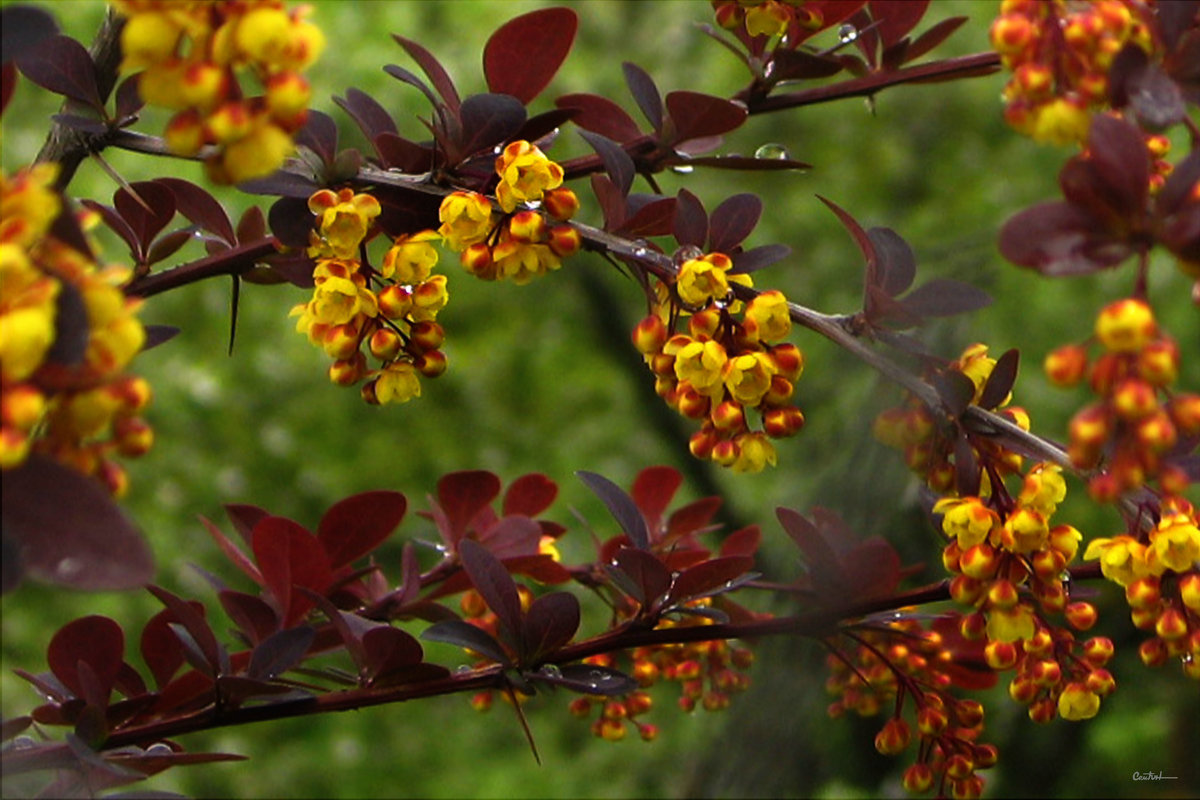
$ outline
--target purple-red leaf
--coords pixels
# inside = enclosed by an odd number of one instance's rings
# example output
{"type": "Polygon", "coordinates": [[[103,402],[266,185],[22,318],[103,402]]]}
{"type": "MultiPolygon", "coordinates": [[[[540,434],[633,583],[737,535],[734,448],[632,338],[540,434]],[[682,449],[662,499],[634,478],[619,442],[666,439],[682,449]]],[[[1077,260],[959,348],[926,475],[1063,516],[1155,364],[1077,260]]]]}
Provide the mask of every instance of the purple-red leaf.
{"type": "Polygon", "coordinates": [[[431,170],[433,166],[434,151],[393,133],[381,133],[372,141],[385,167],[393,167],[407,173],[421,173],[431,170]]]}
{"type": "Polygon", "coordinates": [[[1114,239],[1101,228],[1093,217],[1072,204],[1059,201],[1038,203],[1019,212],[1007,220],[1000,231],[999,248],[1002,255],[1017,265],[1035,269],[1045,275],[1058,276],[1084,274],[1117,265],[1133,252],[1128,244],[1114,239]]]}
{"type": "Polygon", "coordinates": [[[158,586],[151,585],[146,588],[170,611],[175,621],[168,621],[168,626],[175,630],[177,635],[181,631],[187,635],[187,639],[180,637],[185,649],[190,645],[195,647],[197,656],[204,666],[208,668],[210,674],[220,674],[228,671],[228,654],[217,640],[211,628],[205,619],[203,607],[199,604],[187,601],[158,586]]]}
{"type": "Polygon", "coordinates": [[[355,88],[347,90],[346,98],[334,97],[334,102],[351,116],[369,141],[374,141],[380,134],[387,133],[395,135],[398,131],[394,121],[385,108],[369,95],[355,88]]]}
{"type": "Polygon", "coordinates": [[[665,104],[674,129],[670,144],[674,145],[694,139],[719,136],[740,126],[747,119],[748,111],[744,105],[720,97],[684,90],[667,93],[665,104]]]}
{"type": "MultiPolygon", "coordinates": [[[[201,523],[213,538],[226,557],[254,581],[260,585],[265,585],[262,573],[250,558],[213,523],[204,517],[200,516],[201,523]]],[[[253,526],[243,530],[235,521],[235,525],[249,544],[250,539],[249,532],[253,526]]],[[[270,516],[264,512],[263,516],[270,516]]]]}
{"type": "Polygon", "coordinates": [[[746,556],[727,556],[705,561],[682,571],[674,580],[669,593],[664,603],[670,605],[684,602],[697,597],[705,596],[723,588],[747,572],[753,565],[753,559],[746,556]]]}
{"type": "Polygon", "coordinates": [[[761,532],[758,525],[750,525],[732,533],[722,541],[719,551],[721,557],[740,556],[753,557],[757,551],[761,538],[761,532]]]}
{"type": "Polygon", "coordinates": [[[635,172],[634,162],[620,145],[603,135],[585,130],[579,133],[596,152],[600,157],[605,167],[606,172],[622,195],[628,195],[631,188],[635,172]]]}
{"type": "Polygon", "coordinates": [[[626,201],[625,196],[609,176],[604,174],[593,173],[590,177],[590,184],[601,209],[604,221],[604,229],[608,231],[617,231],[622,229],[623,224],[626,220],[626,201]]]}
{"type": "Polygon", "coordinates": [[[489,38],[483,53],[483,67],[489,91],[511,95],[525,105],[540,93],[549,83],[567,56],[572,46],[578,25],[577,14],[569,8],[557,7],[534,11],[517,17],[504,24],[489,38]]]}
{"type": "Polygon", "coordinates": [[[157,178],[156,183],[169,189],[173,196],[176,210],[191,222],[203,230],[213,234],[231,246],[237,241],[229,218],[221,204],[208,192],[195,184],[180,178],[157,178]]]}
{"type": "Polygon", "coordinates": [[[663,526],[663,516],[683,481],[682,475],[675,468],[667,466],[655,466],[642,469],[635,478],[631,488],[631,497],[644,516],[651,532],[658,532],[663,526]]]}
{"type": "Polygon", "coordinates": [[[778,48],[772,56],[770,78],[772,82],[830,77],[844,70],[844,64],[835,57],[819,55],[800,49],[791,50],[778,48]]]}
{"type": "Polygon", "coordinates": [[[328,586],[331,578],[330,561],[322,544],[314,535],[290,519],[272,516],[259,521],[254,528],[251,541],[253,552],[265,584],[273,597],[281,614],[283,627],[293,627],[313,605],[312,600],[303,593],[292,591],[296,585],[322,594],[328,586]]]}
{"type": "Polygon", "coordinates": [[[95,65],[87,51],[79,42],[65,35],[44,36],[35,48],[26,49],[17,60],[18,68],[34,83],[48,90],[84,104],[103,113],[103,105],[98,88],[95,65]]]}
{"type": "Polygon", "coordinates": [[[503,647],[491,634],[463,620],[453,619],[436,623],[425,630],[420,637],[422,639],[450,644],[471,650],[478,654],[504,665],[508,665],[512,662],[503,647]]]}
{"type": "Polygon", "coordinates": [[[88,667],[98,684],[97,689],[106,698],[118,678],[124,659],[124,634],[119,624],[106,616],[90,615],[75,620],[65,625],[54,634],[48,646],[47,661],[52,672],[75,696],[84,697],[86,693],[80,671],[82,664],[88,667]]]}
{"type": "Polygon", "coordinates": [[[871,0],[869,5],[872,18],[879,24],[875,28],[884,48],[890,47],[895,44],[917,25],[926,12],[929,5],[929,0],[871,0]]]}
{"type": "Polygon", "coordinates": [[[777,518],[804,555],[810,580],[819,597],[823,599],[843,593],[846,581],[844,570],[838,556],[816,525],[795,510],[782,507],[776,509],[777,518]]]}
{"type": "Polygon", "coordinates": [[[387,625],[378,625],[364,632],[362,639],[368,676],[374,681],[385,678],[389,673],[394,673],[421,663],[424,655],[423,649],[417,639],[404,631],[387,625]]]}
{"type": "Polygon", "coordinates": [[[749,250],[731,254],[733,265],[730,271],[735,274],[750,273],[769,266],[786,258],[791,252],[791,247],[781,244],[769,244],[756,247],[749,250]]]}
{"type": "Polygon", "coordinates": [[[836,204],[818,194],[819,199],[835,213],[844,226],[849,232],[862,253],[867,265],[868,275],[870,274],[876,261],[876,255],[873,244],[866,232],[861,226],[851,215],[836,204]]]}
{"type": "Polygon", "coordinates": [[[644,516],[631,496],[610,480],[598,474],[579,470],[576,474],[585,485],[600,498],[634,545],[640,550],[649,550],[649,534],[644,516]]]}
{"type": "Polygon", "coordinates": [[[943,42],[970,18],[963,16],[946,18],[937,23],[921,34],[909,44],[904,57],[905,62],[912,61],[929,52],[943,42]]]}
{"type": "Polygon", "coordinates": [[[267,603],[257,596],[231,590],[225,590],[218,593],[219,602],[230,618],[246,636],[251,644],[257,644],[279,629],[279,618],[275,611],[267,603]]]}
{"type": "Polygon", "coordinates": [[[82,293],[74,284],[64,282],[60,284],[58,296],[54,300],[55,305],[54,328],[54,341],[45,356],[46,361],[65,367],[77,367],[84,361],[90,340],[90,328],[88,322],[88,309],[82,293]]]}
{"type": "Polygon", "coordinates": [[[750,193],[740,193],[725,199],[712,212],[709,219],[709,251],[728,253],[743,242],[751,233],[761,217],[763,207],[761,199],[757,195],[750,193]]]}
{"type": "Polygon", "coordinates": [[[931,382],[950,414],[956,418],[962,414],[971,403],[975,393],[975,386],[971,379],[955,369],[937,373],[931,378],[931,382]]]}
{"type": "Polygon", "coordinates": [[[437,483],[438,502],[449,528],[443,533],[448,537],[446,543],[453,547],[462,537],[475,516],[498,496],[501,490],[501,481],[495,474],[487,471],[477,470],[449,473],[441,478],[437,483]]]}
{"type": "Polygon", "coordinates": [[[551,506],[557,497],[558,491],[557,484],[543,473],[530,473],[520,477],[511,483],[505,493],[502,505],[502,512],[505,516],[517,514],[533,518],[551,506]]]}
{"type": "Polygon", "coordinates": [[[348,497],[334,504],[323,516],[318,526],[317,536],[329,557],[330,566],[335,569],[350,563],[371,551],[390,536],[404,517],[407,505],[404,495],[394,491],[370,491],[348,497]]]}
{"type": "Polygon", "coordinates": [[[935,278],[919,286],[903,298],[901,303],[907,311],[920,317],[943,317],[978,310],[991,304],[992,298],[987,292],[969,284],[946,278],[935,278]]]}
{"type": "Polygon", "coordinates": [[[1142,133],[1132,123],[1102,114],[1098,114],[1093,117],[1088,136],[1088,161],[1094,164],[1097,173],[1110,186],[1121,203],[1115,207],[1124,215],[1138,215],[1143,209],[1148,192],[1150,164],[1142,133]]]}
{"type": "Polygon", "coordinates": [[[624,547],[617,552],[615,559],[617,569],[628,578],[632,588],[636,588],[635,599],[646,608],[651,608],[670,590],[672,579],[671,572],[658,557],[644,550],[624,547]]]}
{"type": "Polygon", "coordinates": [[[462,102],[459,112],[463,131],[462,140],[459,144],[459,157],[466,157],[510,139],[523,126],[527,115],[524,107],[519,100],[509,95],[492,93],[472,95],[462,102]]]}
{"type": "Polygon", "coordinates": [[[271,635],[258,644],[252,652],[246,674],[249,678],[259,680],[271,680],[299,663],[305,656],[315,637],[315,629],[307,624],[281,630],[271,635]]]}
{"type": "Polygon", "coordinates": [[[608,696],[620,696],[636,690],[640,687],[635,679],[615,669],[587,664],[566,664],[553,673],[548,671],[536,673],[531,677],[581,693],[608,696]]]}
{"type": "Polygon", "coordinates": [[[556,107],[577,111],[572,121],[583,130],[594,132],[620,143],[627,142],[642,134],[635,120],[616,103],[602,96],[588,93],[572,93],[555,98],[556,107]]]}
{"type": "Polygon", "coordinates": [[[911,286],[916,270],[915,256],[907,242],[891,228],[875,227],[866,231],[877,258],[873,275],[868,271],[869,278],[889,296],[895,297],[911,286]]]}
{"type": "Polygon", "coordinates": [[[974,449],[965,433],[960,433],[956,438],[954,443],[955,471],[955,488],[960,497],[977,496],[980,490],[982,475],[974,449]]]}
{"type": "Polygon", "coordinates": [[[328,165],[333,163],[337,153],[338,141],[338,132],[336,122],[328,115],[320,111],[310,110],[304,125],[296,134],[295,140],[298,145],[304,145],[318,155],[323,163],[328,165]]]}
{"type": "Polygon", "coordinates": [[[1010,393],[1016,378],[1019,364],[1019,351],[1014,348],[1008,350],[997,359],[981,393],[978,405],[985,409],[994,409],[1003,403],[1010,393]]]}
{"type": "Polygon", "coordinates": [[[629,196],[629,206],[636,209],[614,231],[631,238],[639,238],[669,234],[673,225],[676,206],[676,198],[659,198],[637,205],[637,201],[647,195],[634,194],[629,196]]]}
{"type": "Polygon", "coordinates": [[[708,237],[709,225],[707,213],[698,197],[686,189],[681,188],[678,192],[673,234],[681,247],[692,246],[702,249],[708,237]]]}
{"type": "Polygon", "coordinates": [[[393,34],[393,38],[423,70],[451,112],[456,114],[460,105],[460,100],[456,89],[448,74],[438,60],[426,49],[415,41],[393,34]]]}
{"type": "MultiPolygon", "coordinates": [[[[168,625],[178,621],[171,610],[165,608],[149,620],[144,626],[140,637],[139,648],[142,657],[155,680],[156,687],[161,688],[167,684],[184,662],[182,646],[178,638],[168,625]]],[[[199,603],[194,601],[190,604],[197,614],[203,616],[205,608],[199,603]]]]}
{"type": "Polygon", "coordinates": [[[630,62],[623,62],[622,67],[626,82],[639,108],[646,117],[656,133],[661,133],[663,124],[663,105],[660,93],[652,78],[641,68],[630,62]]]}
{"type": "Polygon", "coordinates": [[[28,5],[13,4],[0,9],[0,38],[0,50],[5,64],[20,58],[28,51],[34,51],[48,38],[58,33],[58,27],[54,17],[45,10],[28,5]]]}
{"type": "Polygon", "coordinates": [[[505,566],[481,544],[469,539],[460,542],[459,553],[462,564],[477,591],[491,610],[496,614],[503,637],[514,644],[519,640],[522,612],[517,586],[505,566]]]}
{"type": "Polygon", "coordinates": [[[580,624],[580,607],[578,599],[568,592],[557,591],[540,596],[533,601],[525,617],[521,633],[521,650],[522,660],[528,664],[534,664],[567,644],[575,634],[580,624]]]}
{"type": "Polygon", "coordinates": [[[508,515],[492,524],[480,533],[478,540],[497,558],[502,559],[534,555],[538,552],[538,546],[542,533],[541,525],[525,515],[508,515]]]}
{"type": "Polygon", "coordinates": [[[0,514],[5,541],[5,591],[12,589],[9,555],[27,572],[37,579],[88,591],[132,589],[146,584],[152,578],[154,567],[151,552],[133,524],[99,482],[40,454],[31,454],[21,466],[4,471],[0,514]]]}

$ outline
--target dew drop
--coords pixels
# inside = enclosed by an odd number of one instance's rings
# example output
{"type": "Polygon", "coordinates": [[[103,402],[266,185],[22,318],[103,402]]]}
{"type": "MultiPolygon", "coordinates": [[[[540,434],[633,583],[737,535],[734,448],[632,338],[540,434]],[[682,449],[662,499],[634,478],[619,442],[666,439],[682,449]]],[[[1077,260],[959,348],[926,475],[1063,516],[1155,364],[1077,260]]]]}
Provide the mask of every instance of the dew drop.
{"type": "Polygon", "coordinates": [[[1194,661],[1194,656],[1190,653],[1184,653],[1181,657],[1181,662],[1185,667],[1190,666],[1194,661]]]}
{"type": "Polygon", "coordinates": [[[756,149],[754,155],[755,159],[764,159],[783,160],[791,158],[788,150],[784,145],[776,143],[766,143],[756,149]]]}
{"type": "Polygon", "coordinates": [[[690,165],[674,165],[670,167],[672,172],[679,174],[689,174],[694,171],[694,167],[690,165]]]}
{"type": "Polygon", "coordinates": [[[145,751],[146,755],[160,756],[173,754],[174,752],[170,746],[161,742],[150,745],[145,751]]]}
{"type": "Polygon", "coordinates": [[[11,747],[16,750],[21,750],[34,748],[36,746],[36,742],[32,737],[25,735],[16,737],[12,740],[11,747]]]}
{"type": "Polygon", "coordinates": [[[471,673],[473,670],[471,666],[467,665],[459,665],[454,669],[455,674],[463,675],[464,674],[471,673]]]}
{"type": "MultiPolygon", "coordinates": [[[[648,248],[642,246],[634,247],[633,256],[637,258],[644,258],[648,256],[649,252],[648,248]]],[[[611,562],[615,567],[617,563],[615,559],[611,562]]]]}
{"type": "Polygon", "coordinates": [[[852,42],[858,38],[859,32],[853,24],[843,24],[838,31],[838,38],[843,44],[852,42]]]}
{"type": "Polygon", "coordinates": [[[540,670],[543,675],[551,677],[561,677],[561,669],[556,664],[544,664],[540,670]]]}

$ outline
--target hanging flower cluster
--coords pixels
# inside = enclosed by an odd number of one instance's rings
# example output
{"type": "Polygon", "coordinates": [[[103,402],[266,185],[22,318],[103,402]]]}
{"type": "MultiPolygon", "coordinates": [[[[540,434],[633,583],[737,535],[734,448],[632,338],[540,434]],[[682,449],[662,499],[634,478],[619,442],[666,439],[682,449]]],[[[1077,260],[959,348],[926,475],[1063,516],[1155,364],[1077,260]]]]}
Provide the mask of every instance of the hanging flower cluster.
{"type": "Polygon", "coordinates": [[[577,212],[580,203],[572,189],[562,187],[563,168],[548,158],[535,146],[522,139],[508,144],[496,161],[495,168],[499,180],[496,190],[497,201],[504,215],[497,224],[493,223],[491,202],[484,196],[474,192],[456,192],[446,197],[440,208],[440,233],[449,248],[460,253],[460,262],[468,272],[484,280],[508,279],[521,286],[537,277],[560,268],[563,259],[578,252],[581,246],[580,233],[568,224],[549,224],[541,211],[563,223],[577,212]]]}
{"type": "Polygon", "coordinates": [[[445,333],[435,319],[448,300],[445,276],[432,274],[439,257],[434,244],[441,238],[433,230],[398,236],[376,269],[360,260],[358,253],[381,209],[376,198],[344,188],[337,193],[324,188],[309,198],[309,209],[318,216],[318,231],[312,233],[308,254],[316,259],[313,296],[308,302],[294,307],[291,314],[299,317],[296,328],[335,360],[328,371],[331,382],[347,387],[366,381],[360,389],[364,400],[371,404],[403,403],[421,394],[420,376],[438,377],[448,366],[441,348],[445,333]],[[380,366],[369,369],[364,345],[380,366]]]}
{"type": "Polygon", "coordinates": [[[805,422],[802,411],[790,402],[804,365],[803,353],[794,345],[783,342],[792,328],[786,299],[780,291],[763,292],[746,304],[732,298],[730,283],[750,286],[750,276],[731,272],[732,261],[723,253],[711,253],[682,263],[671,295],[666,295],[658,310],[637,324],[631,338],[656,378],[655,391],[683,416],[701,422],[700,430],[691,437],[690,450],[696,458],[710,459],[737,472],[755,473],[778,461],[772,439],[788,437],[799,431],[805,422]],[[752,429],[747,410],[759,413],[761,429],[752,429]],[[686,315],[687,333],[672,332],[686,315]]]}
{"type": "Polygon", "coordinates": [[[146,103],[176,111],[166,128],[165,140],[174,154],[192,156],[209,144],[217,149],[205,162],[210,179],[217,183],[236,183],[269,174],[281,166],[294,147],[291,135],[305,123],[312,89],[301,73],[314,63],[326,45],[322,31],[305,19],[311,9],[305,5],[288,12],[282,0],[227,0],[179,3],[168,0],[112,0],[114,7],[128,18],[121,37],[124,72],[141,71],[137,88],[146,103]],[[240,73],[252,73],[261,94],[254,95],[241,81],[240,73]]]}
{"type": "Polygon", "coordinates": [[[1165,494],[1180,494],[1187,488],[1190,478],[1180,462],[1173,458],[1173,450],[1181,437],[1200,435],[1200,394],[1171,391],[1179,373],[1180,351],[1178,344],[1160,329],[1148,303],[1136,297],[1110,303],[1097,316],[1093,338],[1104,352],[1090,363],[1086,344],[1068,344],[1049,353],[1043,366],[1049,379],[1058,386],[1073,386],[1086,378],[1098,400],[1077,412],[1069,425],[1069,454],[1074,464],[1081,469],[1105,468],[1089,481],[1089,491],[1096,500],[1109,501],[1156,478],[1165,494]]]}
{"type": "Polygon", "coordinates": [[[153,444],[153,431],[140,415],[151,399],[150,387],[143,379],[123,373],[145,342],[145,330],[134,314],[140,302],[125,297],[119,287],[131,276],[126,268],[98,265],[90,252],[84,252],[50,234],[51,226],[65,211],[60,197],[51,189],[57,172],[56,165],[41,164],[0,179],[0,403],[0,468],[17,468],[32,452],[43,453],[83,473],[97,477],[115,495],[124,494],[128,481],[125,471],[111,456],[138,457],[153,444]]]}
{"type": "MultiPolygon", "coordinates": [[[[884,410],[878,415],[873,426],[873,434],[883,444],[903,451],[905,462],[912,471],[922,476],[930,488],[939,493],[950,491],[954,484],[956,431],[935,416],[932,410],[917,398],[910,396],[904,405],[884,410]]],[[[971,380],[975,388],[972,404],[977,404],[997,361],[988,355],[988,346],[978,343],[967,347],[959,358],[948,365],[948,371],[961,373],[971,380]]],[[[999,476],[1020,472],[1022,458],[987,438],[969,437],[976,459],[992,464],[999,476]]],[[[1030,425],[1029,417],[1023,408],[1009,405],[1007,399],[995,412],[1028,432],[1030,425]]],[[[990,477],[985,471],[982,477],[985,488],[990,477]]]]}
{"type": "Polygon", "coordinates": [[[1164,501],[1158,523],[1147,532],[1134,536],[1126,534],[1090,541],[1084,555],[1085,560],[1098,559],[1104,576],[1124,587],[1134,626],[1154,634],[1139,647],[1140,656],[1147,665],[1160,666],[1170,658],[1178,658],[1187,676],[1200,681],[1200,529],[1195,508],[1183,498],[1173,497],[1164,501]]]}
{"type": "Polygon", "coordinates": [[[991,42],[1012,74],[1004,90],[1006,120],[1018,131],[1040,141],[1056,144],[1084,143],[1091,113],[1109,104],[1109,69],[1116,54],[1129,42],[1152,54],[1156,45],[1148,16],[1154,12],[1149,4],[1135,0],[1102,0],[1086,3],[1070,3],[1063,0],[1005,0],[990,32],[991,42]]]}
{"type": "Polygon", "coordinates": [[[849,648],[836,638],[826,641],[831,651],[826,660],[830,673],[825,689],[836,698],[827,711],[835,719],[849,712],[868,718],[890,708],[892,713],[875,737],[875,747],[882,755],[895,756],[906,752],[915,740],[918,744],[916,761],[905,770],[901,784],[912,794],[922,794],[934,789],[939,797],[979,798],[985,781],[976,771],[994,767],[999,752],[994,744],[978,742],[984,727],[984,708],[978,701],[956,697],[951,690],[956,683],[971,684],[967,665],[979,657],[972,643],[963,641],[957,631],[947,626],[952,617],[937,618],[928,630],[913,618],[904,617],[842,635],[852,643],[849,648]],[[905,715],[906,702],[912,700],[912,714],[905,715]]]}

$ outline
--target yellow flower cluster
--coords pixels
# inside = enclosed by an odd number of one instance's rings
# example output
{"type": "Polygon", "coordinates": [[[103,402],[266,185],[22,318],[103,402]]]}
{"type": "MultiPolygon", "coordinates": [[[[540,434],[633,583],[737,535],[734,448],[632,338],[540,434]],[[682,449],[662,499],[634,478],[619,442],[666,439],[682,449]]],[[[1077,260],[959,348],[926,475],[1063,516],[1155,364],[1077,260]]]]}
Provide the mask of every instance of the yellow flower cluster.
{"type": "MultiPolygon", "coordinates": [[[[932,411],[921,401],[911,397],[903,405],[880,412],[874,422],[873,433],[881,443],[903,451],[905,462],[913,472],[923,476],[929,486],[939,493],[952,490],[955,478],[955,437],[952,430],[939,424],[932,411]]],[[[988,346],[978,343],[966,348],[958,359],[947,366],[949,370],[959,372],[971,380],[976,390],[972,401],[977,403],[997,361],[988,355],[988,346]]],[[[1003,449],[989,440],[972,438],[971,443],[978,458],[994,464],[1001,476],[1020,473],[1023,459],[1017,454],[1003,449]]],[[[1008,406],[1011,395],[1001,405],[997,412],[1024,430],[1029,430],[1030,420],[1024,409],[1018,406],[1008,406]]],[[[988,494],[989,475],[984,471],[982,494],[988,494]]]]}
{"type": "Polygon", "coordinates": [[[1180,495],[1190,483],[1188,472],[1171,458],[1171,452],[1181,437],[1200,435],[1200,394],[1171,390],[1179,375],[1180,349],[1175,340],[1161,331],[1150,306],[1139,298],[1127,298],[1108,304],[1097,316],[1093,337],[1105,351],[1089,365],[1087,348],[1081,344],[1064,345],[1050,353],[1043,365],[1049,379],[1058,386],[1073,386],[1085,378],[1098,399],[1075,414],[1069,426],[1069,453],[1073,463],[1083,469],[1106,468],[1089,480],[1089,491],[1095,500],[1111,501],[1155,478],[1166,495],[1180,495]]]}
{"type": "Polygon", "coordinates": [[[563,169],[527,141],[519,140],[508,145],[496,161],[495,168],[498,179],[496,191],[497,201],[505,216],[497,224],[493,222],[491,201],[479,193],[460,191],[447,196],[440,207],[440,233],[448,247],[460,254],[460,262],[467,271],[484,280],[510,279],[519,286],[561,267],[561,259],[577,253],[581,246],[581,237],[573,226],[562,224],[550,225],[541,211],[531,208],[516,211],[519,204],[538,204],[551,218],[564,222],[577,213],[579,202],[573,191],[562,186],[563,169]]]}
{"type": "Polygon", "coordinates": [[[1200,681],[1200,529],[1195,508],[1185,500],[1175,497],[1164,502],[1160,519],[1149,532],[1135,537],[1127,534],[1090,541],[1084,555],[1085,560],[1098,560],[1104,576],[1124,587],[1134,625],[1154,635],[1140,646],[1140,655],[1148,665],[1160,665],[1173,656],[1179,658],[1187,675],[1200,681]]]}
{"type": "Polygon", "coordinates": [[[812,31],[825,27],[825,17],[819,3],[805,4],[804,0],[712,0],[716,19],[723,28],[734,30],[743,27],[750,37],[784,35],[793,22],[805,29],[812,31]]]}
{"type": "Polygon", "coordinates": [[[207,144],[217,148],[205,161],[210,179],[218,183],[237,183],[274,172],[294,149],[292,134],[304,124],[312,89],[301,73],[313,64],[326,45],[321,30],[306,20],[310,8],[303,6],[289,12],[281,0],[111,0],[114,7],[127,18],[121,40],[124,72],[141,71],[138,86],[144,102],[177,112],[168,123],[164,136],[173,153],[195,156],[207,144]],[[262,94],[252,95],[240,82],[239,72],[251,72],[262,94]]]}
{"type": "Polygon", "coordinates": [[[730,281],[749,285],[749,275],[727,275],[731,262],[725,254],[715,253],[682,264],[673,295],[663,291],[664,304],[636,326],[631,337],[656,379],[656,393],[684,416],[701,422],[701,429],[691,437],[690,450],[696,458],[710,459],[737,472],[757,472],[777,462],[777,453],[771,439],[791,436],[802,428],[805,416],[791,401],[795,383],[803,372],[804,358],[798,347],[781,341],[789,335],[791,323],[786,298],[778,291],[763,292],[747,304],[728,301],[730,281]],[[687,333],[672,334],[672,328],[683,314],[690,314],[687,333]],[[761,431],[750,428],[746,409],[758,411],[762,421],[761,431]],[[694,308],[677,308],[675,296],[694,308]]]}
{"type": "Polygon", "coordinates": [[[1005,0],[990,32],[991,42],[1012,74],[1005,88],[1006,120],[1017,130],[1037,140],[1054,144],[1084,143],[1092,112],[1109,104],[1108,71],[1116,54],[1128,43],[1133,42],[1148,53],[1153,52],[1153,38],[1147,16],[1152,13],[1151,5],[1135,0],[1100,0],[1088,3],[1069,3],[1062,0],[1005,0]]]}
{"type": "Polygon", "coordinates": [[[153,444],[153,431],[139,415],[151,399],[146,381],[121,373],[145,342],[144,328],[134,315],[138,302],[126,298],[118,287],[129,277],[127,269],[97,266],[90,253],[84,253],[49,235],[50,227],[63,210],[59,197],[51,189],[58,167],[44,163],[0,179],[0,364],[0,468],[11,469],[23,463],[33,451],[47,454],[81,472],[99,478],[113,494],[120,495],[127,487],[126,473],[110,456],[140,456],[153,444]]]}
{"type": "Polygon", "coordinates": [[[435,318],[448,302],[445,276],[432,274],[439,257],[434,245],[442,237],[430,230],[396,237],[377,270],[359,259],[360,246],[368,239],[381,208],[376,198],[345,188],[336,193],[324,188],[309,198],[309,209],[318,217],[318,226],[310,238],[309,255],[316,258],[313,295],[309,301],[293,308],[291,314],[298,317],[297,329],[335,360],[328,371],[331,382],[347,387],[365,380],[360,392],[366,402],[373,404],[403,403],[421,394],[420,376],[435,377],[445,372],[447,361],[441,350],[445,333],[435,318]],[[370,370],[362,345],[381,365],[370,370]]]}

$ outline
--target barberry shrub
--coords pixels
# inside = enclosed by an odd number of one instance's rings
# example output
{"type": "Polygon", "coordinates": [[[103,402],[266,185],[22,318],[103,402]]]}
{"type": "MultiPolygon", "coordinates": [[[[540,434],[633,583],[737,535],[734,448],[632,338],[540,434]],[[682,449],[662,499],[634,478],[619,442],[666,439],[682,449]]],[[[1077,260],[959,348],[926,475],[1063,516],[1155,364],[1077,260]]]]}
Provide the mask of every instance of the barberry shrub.
{"type": "Polygon", "coordinates": [[[641,6],[618,24],[603,7],[453,5],[446,23],[470,58],[448,58],[434,19],[393,4],[198,3],[114,2],[89,52],[56,27],[88,39],[87,23],[19,5],[4,9],[3,402],[5,653],[5,793],[103,793],[180,765],[153,782],[201,794],[279,793],[278,738],[326,732],[288,772],[296,794],[491,794],[543,780],[552,793],[807,793],[848,783],[867,793],[1127,793],[1194,787],[1194,731],[1198,616],[1196,275],[1200,254],[1195,67],[1200,33],[1195,2],[724,2],[641,6]],[[586,50],[624,24],[625,64],[586,50]],[[533,748],[483,768],[490,738],[533,748]],[[373,708],[360,730],[332,711],[373,708]],[[144,604],[108,591],[145,586],[144,604]],[[699,742],[683,720],[709,719],[699,742]],[[28,135],[47,143],[14,158],[28,135]],[[259,771],[227,763],[252,753],[259,771]]]}

